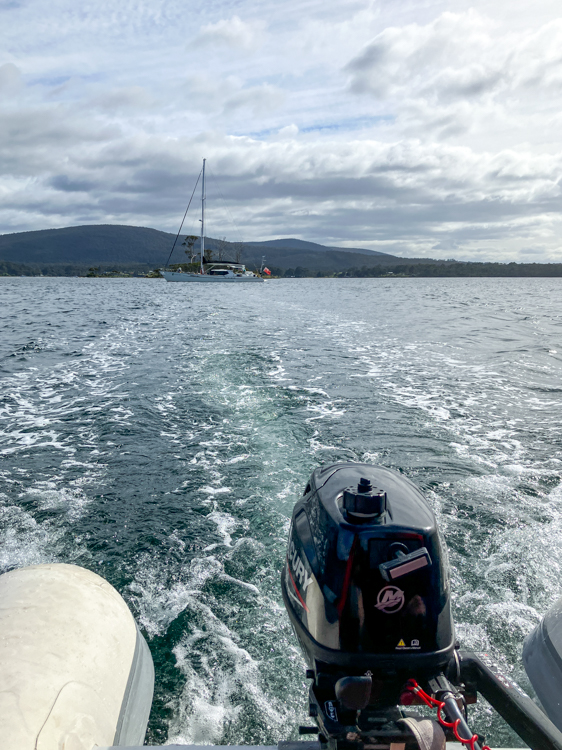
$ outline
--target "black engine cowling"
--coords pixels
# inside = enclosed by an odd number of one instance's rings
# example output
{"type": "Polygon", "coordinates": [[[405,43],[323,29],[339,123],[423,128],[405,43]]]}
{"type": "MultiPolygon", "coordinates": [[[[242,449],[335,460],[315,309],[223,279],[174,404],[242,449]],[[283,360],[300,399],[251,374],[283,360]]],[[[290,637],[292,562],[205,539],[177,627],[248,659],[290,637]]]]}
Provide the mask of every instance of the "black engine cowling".
{"type": "MultiPolygon", "coordinates": [[[[285,605],[308,663],[315,673],[334,682],[342,676],[372,674],[374,683],[395,683],[397,691],[403,680],[433,674],[446,668],[454,652],[454,629],[450,609],[449,578],[444,547],[440,539],[434,514],[420,492],[411,482],[392,470],[360,463],[340,463],[316,469],[293,512],[287,557],[282,576],[282,589],[285,605]]],[[[395,703],[398,696],[385,689],[386,701],[395,703]]]]}

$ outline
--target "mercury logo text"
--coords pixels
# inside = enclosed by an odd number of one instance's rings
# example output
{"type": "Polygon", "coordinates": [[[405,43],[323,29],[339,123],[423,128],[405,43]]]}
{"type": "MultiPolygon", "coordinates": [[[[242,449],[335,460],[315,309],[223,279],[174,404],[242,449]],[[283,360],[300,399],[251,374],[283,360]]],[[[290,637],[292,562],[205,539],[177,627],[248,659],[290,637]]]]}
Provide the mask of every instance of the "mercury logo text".
{"type": "Polygon", "coordinates": [[[303,591],[305,591],[312,581],[312,575],[308,576],[303,561],[298,553],[293,541],[291,540],[288,554],[288,558],[294,577],[298,582],[303,591]]]}

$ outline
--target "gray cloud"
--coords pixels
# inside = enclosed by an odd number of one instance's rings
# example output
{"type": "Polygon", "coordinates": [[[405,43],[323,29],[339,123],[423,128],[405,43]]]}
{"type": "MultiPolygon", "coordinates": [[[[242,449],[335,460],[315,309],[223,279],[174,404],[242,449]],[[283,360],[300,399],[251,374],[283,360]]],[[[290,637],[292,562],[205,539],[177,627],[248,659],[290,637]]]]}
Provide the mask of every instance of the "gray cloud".
{"type": "Polygon", "coordinates": [[[67,192],[79,192],[90,193],[96,185],[92,180],[83,179],[83,180],[70,178],[68,175],[62,174],[60,175],[55,175],[48,180],[47,183],[56,190],[67,192]]]}
{"type": "Polygon", "coordinates": [[[144,88],[140,86],[131,86],[124,88],[119,88],[108,91],[93,97],[91,101],[91,106],[96,109],[106,110],[109,113],[118,113],[150,110],[157,104],[157,100],[144,88]]]}

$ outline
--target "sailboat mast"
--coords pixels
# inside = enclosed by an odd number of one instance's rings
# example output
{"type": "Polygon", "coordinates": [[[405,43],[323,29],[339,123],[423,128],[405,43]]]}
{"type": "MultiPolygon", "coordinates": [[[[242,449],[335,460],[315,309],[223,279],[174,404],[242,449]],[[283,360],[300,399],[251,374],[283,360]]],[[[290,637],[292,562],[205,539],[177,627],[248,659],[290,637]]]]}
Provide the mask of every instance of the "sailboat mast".
{"type": "Polygon", "coordinates": [[[204,245],[204,216],[206,195],[205,190],[205,165],[206,159],[203,159],[202,180],[202,192],[201,201],[202,205],[201,214],[201,240],[200,245],[201,249],[200,258],[201,273],[203,273],[204,245]]]}

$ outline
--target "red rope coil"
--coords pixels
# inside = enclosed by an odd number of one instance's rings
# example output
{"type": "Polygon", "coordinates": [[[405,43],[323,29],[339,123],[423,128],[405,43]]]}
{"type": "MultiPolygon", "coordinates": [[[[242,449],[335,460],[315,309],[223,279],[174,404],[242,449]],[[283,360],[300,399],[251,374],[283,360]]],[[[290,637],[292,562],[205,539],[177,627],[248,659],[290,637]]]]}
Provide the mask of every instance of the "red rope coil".
{"type": "MultiPolygon", "coordinates": [[[[453,722],[449,722],[442,716],[442,712],[445,707],[445,703],[435,699],[425,692],[414,679],[410,679],[405,687],[408,691],[413,693],[423,701],[428,707],[437,709],[437,718],[440,724],[447,729],[451,729],[457,741],[467,746],[472,750],[475,750],[475,744],[478,739],[478,735],[474,734],[470,739],[464,738],[459,735],[458,726],[460,723],[460,718],[453,722]]],[[[491,750],[488,746],[484,745],[481,750],[491,750]]]]}

